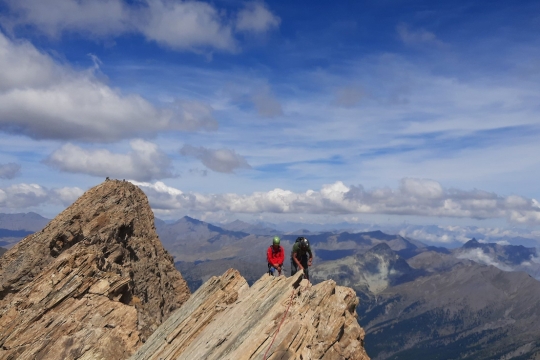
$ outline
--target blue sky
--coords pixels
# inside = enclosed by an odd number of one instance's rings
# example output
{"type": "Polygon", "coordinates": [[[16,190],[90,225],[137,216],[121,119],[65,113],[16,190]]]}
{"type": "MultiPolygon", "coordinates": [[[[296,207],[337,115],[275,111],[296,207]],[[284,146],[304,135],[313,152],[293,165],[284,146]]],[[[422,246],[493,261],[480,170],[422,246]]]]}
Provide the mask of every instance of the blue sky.
{"type": "Polygon", "coordinates": [[[158,217],[173,219],[186,214],[213,221],[245,220],[336,222],[413,221],[426,224],[448,223],[533,228],[540,224],[539,188],[540,164],[538,136],[540,131],[540,4],[536,1],[349,1],[337,3],[328,1],[256,1],[94,0],[0,0],[0,212],[36,211],[52,217],[84,191],[107,177],[134,180],[147,194],[158,217]]]}

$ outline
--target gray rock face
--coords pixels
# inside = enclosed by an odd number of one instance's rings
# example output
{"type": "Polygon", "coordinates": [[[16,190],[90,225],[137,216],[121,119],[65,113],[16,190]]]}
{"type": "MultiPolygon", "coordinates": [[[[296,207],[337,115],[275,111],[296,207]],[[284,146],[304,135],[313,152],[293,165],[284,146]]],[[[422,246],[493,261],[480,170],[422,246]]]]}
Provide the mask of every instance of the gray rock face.
{"type": "Polygon", "coordinates": [[[301,274],[289,278],[264,275],[250,288],[237,271],[231,269],[221,276],[212,278],[199,288],[182,307],[170,316],[131,358],[132,360],[163,359],[262,359],[266,353],[268,359],[369,359],[363,347],[364,332],[357,322],[355,308],[359,301],[352,289],[338,286],[331,280],[312,286],[300,278],[301,274]]]}
{"type": "Polygon", "coordinates": [[[365,297],[365,301],[359,306],[360,323],[366,328],[369,354],[375,359],[476,359],[480,360],[497,359],[532,359],[540,355],[540,282],[522,272],[504,272],[492,266],[479,265],[469,261],[456,264],[446,271],[419,278],[413,281],[388,288],[375,296],[365,297]]]}
{"type": "Polygon", "coordinates": [[[155,231],[153,213],[143,192],[131,183],[120,181],[106,181],[88,191],[47,225],[43,230],[25,238],[0,258],[0,358],[79,359],[101,358],[106,359],[122,359],[128,357],[172,312],[183,304],[189,296],[187,285],[173,265],[173,259],[163,248],[155,231]]]}
{"type": "Polygon", "coordinates": [[[411,268],[407,262],[402,258],[385,243],[381,243],[364,253],[346,257],[338,260],[325,262],[315,266],[312,272],[312,277],[315,282],[331,279],[342,285],[351,287],[357,291],[362,292],[368,292],[372,294],[377,294],[389,287],[401,283],[412,280],[417,277],[425,274],[425,271],[411,268]]]}

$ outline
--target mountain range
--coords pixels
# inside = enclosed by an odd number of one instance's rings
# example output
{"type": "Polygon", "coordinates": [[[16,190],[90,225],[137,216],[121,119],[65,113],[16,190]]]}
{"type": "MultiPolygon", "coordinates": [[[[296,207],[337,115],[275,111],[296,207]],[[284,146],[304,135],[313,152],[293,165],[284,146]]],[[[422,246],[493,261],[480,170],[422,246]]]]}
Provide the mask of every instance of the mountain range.
{"type": "MultiPolygon", "coordinates": [[[[455,249],[430,246],[399,235],[386,234],[380,231],[356,232],[324,232],[307,235],[314,250],[315,260],[311,273],[314,284],[330,279],[341,285],[353,288],[361,300],[357,310],[359,321],[366,331],[365,345],[368,353],[374,359],[531,359],[540,354],[540,328],[534,324],[540,323],[540,282],[531,276],[536,276],[537,249],[520,246],[481,243],[474,239],[455,249]]],[[[252,251],[257,242],[270,244],[270,236],[255,236],[235,239],[248,245],[246,252],[252,253],[245,259],[242,252],[235,256],[195,262],[176,262],[178,266],[193,292],[207,279],[229,266],[237,268],[253,281],[266,270],[263,250],[257,257],[252,251]]],[[[295,239],[304,233],[280,234],[287,253],[295,239]]],[[[289,260],[286,258],[285,269],[289,272],[289,260]]]]}
{"type": "MultiPolygon", "coordinates": [[[[252,225],[239,221],[221,227],[185,216],[172,224],[155,219],[156,230],[166,249],[174,256],[176,268],[180,270],[191,291],[195,291],[209,279],[232,267],[238,269],[251,286],[267,271],[265,253],[274,234],[279,234],[288,255],[297,236],[308,236],[315,254],[314,266],[311,271],[313,283],[318,283],[330,279],[341,285],[353,288],[360,300],[357,310],[359,321],[366,331],[366,348],[373,359],[531,359],[540,356],[540,330],[536,325],[540,319],[539,259],[536,249],[518,245],[504,245],[482,242],[472,239],[461,246],[453,249],[431,246],[403,236],[388,234],[378,230],[363,232],[337,231],[313,232],[301,230],[289,233],[280,233],[264,225],[252,225]]],[[[291,270],[287,257],[285,267],[286,275],[291,270]]]]}
{"type": "MultiPolygon", "coordinates": [[[[372,359],[472,359],[519,358],[528,359],[540,353],[540,283],[525,272],[503,271],[493,266],[480,264],[473,261],[434,251],[425,251],[407,261],[385,244],[378,244],[365,253],[326,262],[315,267],[312,272],[315,282],[330,279],[355,289],[361,300],[358,307],[359,321],[366,330],[366,348],[372,359]]],[[[531,258],[518,250],[524,261],[531,258]]],[[[517,255],[513,261],[519,262],[517,255]]]]}

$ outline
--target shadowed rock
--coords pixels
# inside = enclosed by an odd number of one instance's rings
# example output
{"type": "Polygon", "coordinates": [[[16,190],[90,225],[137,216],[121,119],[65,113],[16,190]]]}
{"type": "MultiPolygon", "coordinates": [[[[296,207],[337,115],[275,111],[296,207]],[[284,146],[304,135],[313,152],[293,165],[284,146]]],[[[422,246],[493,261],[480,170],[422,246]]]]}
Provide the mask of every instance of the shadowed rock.
{"type": "Polygon", "coordinates": [[[263,359],[266,352],[268,359],[369,359],[365,352],[363,344],[364,332],[357,322],[355,308],[359,301],[352,289],[338,286],[331,280],[312,286],[305,280],[301,281],[301,273],[289,278],[264,275],[250,288],[244,278],[235,270],[230,269],[220,277],[213,277],[200,287],[181,308],[172,314],[131,358],[132,360],[163,359],[263,359]]]}
{"type": "Polygon", "coordinates": [[[155,231],[153,213],[143,192],[131,183],[120,181],[106,181],[83,194],[78,200],[55,218],[41,231],[27,237],[0,258],[0,359],[75,359],[88,359],[92,358],[115,359],[126,358],[176,309],[190,297],[187,285],[173,265],[173,259],[163,248],[155,231]]]}

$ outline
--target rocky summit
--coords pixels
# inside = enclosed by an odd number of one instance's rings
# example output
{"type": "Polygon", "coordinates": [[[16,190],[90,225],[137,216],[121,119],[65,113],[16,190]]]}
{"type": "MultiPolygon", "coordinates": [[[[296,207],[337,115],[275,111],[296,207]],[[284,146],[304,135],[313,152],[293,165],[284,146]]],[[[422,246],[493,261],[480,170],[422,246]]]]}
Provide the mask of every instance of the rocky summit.
{"type": "Polygon", "coordinates": [[[213,277],[200,287],[181,308],[176,311],[161,325],[141,348],[132,356],[130,360],[171,359],[235,359],[272,359],[353,359],[360,360],[369,359],[364,348],[364,332],[357,322],[355,309],[358,304],[358,298],[352,289],[339,286],[331,280],[312,286],[307,281],[301,279],[301,272],[290,278],[264,275],[250,288],[238,271],[230,269],[219,277],[213,277]]]}
{"type": "Polygon", "coordinates": [[[123,359],[129,357],[164,320],[188,299],[189,291],[185,282],[173,265],[173,259],[163,248],[155,231],[153,214],[146,197],[140,189],[129,182],[108,180],[86,192],[73,204],[55,218],[42,230],[25,238],[0,258],[0,359],[123,359]]]}

